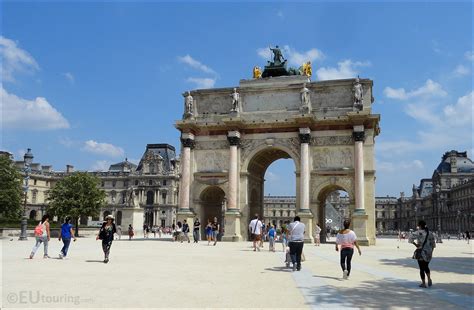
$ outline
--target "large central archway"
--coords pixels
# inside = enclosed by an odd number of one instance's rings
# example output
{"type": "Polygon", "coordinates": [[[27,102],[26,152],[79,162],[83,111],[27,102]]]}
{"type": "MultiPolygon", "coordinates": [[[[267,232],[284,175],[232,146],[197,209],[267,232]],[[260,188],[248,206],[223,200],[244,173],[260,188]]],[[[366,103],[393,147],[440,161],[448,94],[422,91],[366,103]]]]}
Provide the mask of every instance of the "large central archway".
{"type": "Polygon", "coordinates": [[[201,229],[201,238],[205,240],[205,228],[209,220],[212,221],[216,218],[221,227],[224,227],[224,215],[222,211],[225,197],[225,193],[220,187],[216,186],[209,186],[203,190],[200,196],[200,201],[201,215],[200,219],[201,225],[204,229],[201,229]]]}
{"type": "MultiPolygon", "coordinates": [[[[247,171],[240,177],[245,179],[242,181],[247,184],[247,192],[249,193],[248,208],[243,209],[243,222],[248,224],[255,214],[257,214],[265,221],[264,210],[265,176],[265,174],[270,165],[276,161],[282,159],[289,159],[293,160],[295,170],[297,165],[284,146],[270,146],[266,145],[256,149],[250,156],[248,161],[244,165],[243,171],[247,171]]],[[[293,177],[299,178],[296,173],[293,177]]],[[[245,231],[242,236],[247,236],[245,231]]],[[[297,180],[295,183],[298,184],[297,180]]]]}

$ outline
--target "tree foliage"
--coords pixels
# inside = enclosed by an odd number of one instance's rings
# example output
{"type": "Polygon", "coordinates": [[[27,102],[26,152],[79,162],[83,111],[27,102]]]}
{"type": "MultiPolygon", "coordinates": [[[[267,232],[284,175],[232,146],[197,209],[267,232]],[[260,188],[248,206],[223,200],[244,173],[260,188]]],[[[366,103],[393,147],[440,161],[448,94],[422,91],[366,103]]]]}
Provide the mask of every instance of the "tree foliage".
{"type": "Polygon", "coordinates": [[[2,213],[4,217],[16,219],[20,217],[21,213],[21,203],[24,196],[22,189],[22,179],[21,175],[15,166],[13,162],[8,156],[4,155],[0,155],[0,213],[2,213]]]}
{"type": "Polygon", "coordinates": [[[106,195],[104,190],[99,187],[100,181],[97,177],[91,175],[85,172],[76,172],[62,179],[56,183],[52,189],[47,192],[49,205],[47,211],[51,215],[55,215],[61,218],[69,216],[75,220],[76,227],[81,216],[97,216],[99,213],[101,208],[105,206],[105,199],[106,195]]]}

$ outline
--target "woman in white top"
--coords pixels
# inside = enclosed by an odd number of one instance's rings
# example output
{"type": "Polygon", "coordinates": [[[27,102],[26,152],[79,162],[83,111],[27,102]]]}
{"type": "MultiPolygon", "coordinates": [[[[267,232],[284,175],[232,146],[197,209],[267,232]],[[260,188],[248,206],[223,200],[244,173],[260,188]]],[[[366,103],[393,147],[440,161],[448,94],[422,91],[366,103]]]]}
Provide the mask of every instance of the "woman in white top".
{"type": "Polygon", "coordinates": [[[41,222],[38,225],[35,229],[34,233],[36,238],[36,243],[32,250],[30,255],[29,258],[32,259],[42,243],[44,244],[44,258],[49,258],[48,253],[48,243],[50,239],[50,232],[49,215],[45,214],[42,218],[41,222]]]}
{"type": "Polygon", "coordinates": [[[340,264],[343,271],[343,278],[346,279],[349,277],[351,269],[351,261],[354,251],[354,246],[356,246],[360,256],[361,255],[361,251],[359,246],[356,240],[357,239],[356,235],[353,231],[349,229],[350,223],[351,223],[349,219],[345,219],[343,225],[344,229],[339,232],[336,237],[336,246],[335,250],[338,251],[340,246],[340,264]]]}

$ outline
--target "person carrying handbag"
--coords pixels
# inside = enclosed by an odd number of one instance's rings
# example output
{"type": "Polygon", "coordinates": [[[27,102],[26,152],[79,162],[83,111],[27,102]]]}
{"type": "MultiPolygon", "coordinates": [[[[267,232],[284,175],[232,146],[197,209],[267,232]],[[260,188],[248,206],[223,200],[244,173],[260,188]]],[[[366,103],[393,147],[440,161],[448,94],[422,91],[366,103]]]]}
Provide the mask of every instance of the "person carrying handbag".
{"type": "Polygon", "coordinates": [[[429,264],[432,258],[433,251],[436,245],[435,239],[433,234],[428,228],[425,221],[421,220],[418,223],[418,229],[415,233],[410,236],[409,242],[415,245],[417,248],[413,254],[413,258],[417,260],[420,270],[420,275],[422,282],[418,287],[426,288],[425,275],[428,279],[428,286],[432,287],[432,281],[430,273],[429,264]]]}

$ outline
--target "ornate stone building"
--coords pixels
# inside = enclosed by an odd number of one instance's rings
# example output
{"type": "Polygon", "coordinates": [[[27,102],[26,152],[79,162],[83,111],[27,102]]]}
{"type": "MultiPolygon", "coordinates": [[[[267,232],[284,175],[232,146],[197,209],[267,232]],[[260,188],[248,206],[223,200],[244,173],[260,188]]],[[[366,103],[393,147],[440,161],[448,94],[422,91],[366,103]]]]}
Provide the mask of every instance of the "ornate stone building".
{"type": "Polygon", "coordinates": [[[398,228],[398,223],[396,222],[398,201],[397,197],[391,197],[388,196],[384,197],[375,197],[375,202],[376,222],[377,232],[381,233],[390,232],[395,232],[398,228]]]}
{"type": "Polygon", "coordinates": [[[291,222],[296,214],[296,196],[264,196],[264,212],[263,217],[265,223],[271,223],[277,227],[281,227],[283,223],[287,221],[291,222]]]}
{"type": "Polygon", "coordinates": [[[179,218],[188,219],[197,216],[203,221],[216,216],[224,229],[223,240],[239,241],[248,239],[248,223],[252,214],[264,212],[264,173],[271,163],[282,158],[290,158],[295,162],[296,192],[296,212],[307,226],[306,242],[312,240],[311,233],[316,222],[324,224],[324,209],[327,196],[338,189],[348,192],[350,217],[361,244],[375,244],[374,179],[375,174],[373,157],[375,138],[379,132],[379,115],[372,114],[372,81],[367,79],[354,79],[312,82],[305,76],[280,76],[240,81],[239,87],[198,90],[185,92],[185,112],[182,120],[176,121],[176,127],[181,131],[182,151],[181,156],[182,170],[180,183],[179,218]]]}
{"type": "Polygon", "coordinates": [[[422,179],[419,186],[413,185],[412,195],[409,199],[403,195],[398,199],[397,213],[396,222],[401,230],[405,230],[414,229],[418,220],[423,218],[431,229],[444,233],[449,233],[453,234],[459,232],[473,229],[474,212],[473,208],[474,202],[474,162],[468,158],[466,152],[460,152],[452,150],[443,154],[441,162],[434,171],[431,179],[422,179]]]}
{"type": "MultiPolygon", "coordinates": [[[[133,164],[126,159],[122,162],[111,165],[107,171],[101,172],[89,172],[101,180],[100,186],[105,190],[107,204],[97,217],[81,218],[81,225],[99,225],[107,215],[112,214],[116,219],[116,223],[122,225],[125,230],[130,223],[137,229],[145,223],[149,225],[171,226],[176,220],[179,174],[179,162],[176,158],[175,148],[167,144],[148,144],[144,153],[138,165],[133,164]]],[[[37,163],[31,165],[32,170],[29,182],[29,190],[27,200],[28,218],[40,219],[47,207],[46,191],[53,187],[57,181],[74,172],[74,166],[67,165],[66,171],[53,171],[51,166],[44,166],[37,163]]],[[[21,171],[24,165],[23,161],[16,161],[17,166],[21,171]]]]}

